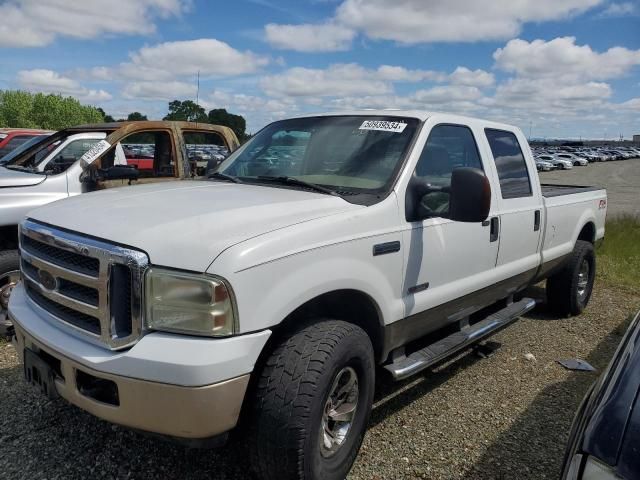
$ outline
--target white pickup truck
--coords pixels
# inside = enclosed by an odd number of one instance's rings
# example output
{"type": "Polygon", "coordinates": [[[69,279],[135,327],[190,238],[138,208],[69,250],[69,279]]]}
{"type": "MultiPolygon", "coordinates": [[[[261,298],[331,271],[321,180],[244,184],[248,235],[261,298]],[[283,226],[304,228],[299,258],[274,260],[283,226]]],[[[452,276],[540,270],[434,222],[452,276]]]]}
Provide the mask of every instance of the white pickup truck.
{"type": "Polygon", "coordinates": [[[536,304],[521,293],[528,286],[547,278],[548,304],[561,315],[579,315],[589,300],[595,276],[594,244],[604,236],[606,191],[592,187],[541,186],[527,141],[519,129],[507,125],[453,115],[411,111],[362,111],[287,119],[270,124],[228,157],[208,180],[118,188],[61,201],[31,212],[20,228],[22,282],[15,287],[8,309],[15,326],[14,345],[24,362],[26,379],[52,397],[59,396],[104,420],[194,443],[222,439],[243,420],[254,470],[260,478],[344,479],[358,453],[372,405],[377,365],[398,380],[427,368],[508,325],[536,304]]]}

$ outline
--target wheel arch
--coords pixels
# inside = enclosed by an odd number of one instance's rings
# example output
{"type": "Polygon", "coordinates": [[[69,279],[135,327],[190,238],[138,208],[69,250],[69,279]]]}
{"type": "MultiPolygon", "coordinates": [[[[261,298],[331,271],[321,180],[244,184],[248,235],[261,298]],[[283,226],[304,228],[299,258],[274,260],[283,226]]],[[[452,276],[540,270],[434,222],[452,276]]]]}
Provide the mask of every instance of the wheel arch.
{"type": "Polygon", "coordinates": [[[591,221],[587,221],[581,229],[578,235],[577,240],[583,240],[593,244],[595,243],[596,234],[596,230],[595,223],[591,221]]]}
{"type": "Polygon", "coordinates": [[[326,292],[306,301],[294,309],[276,326],[272,327],[273,333],[270,342],[312,323],[325,319],[340,320],[357,325],[365,331],[371,340],[377,361],[382,361],[384,342],[384,330],[383,315],[378,303],[368,294],[358,289],[339,289],[326,292]]]}

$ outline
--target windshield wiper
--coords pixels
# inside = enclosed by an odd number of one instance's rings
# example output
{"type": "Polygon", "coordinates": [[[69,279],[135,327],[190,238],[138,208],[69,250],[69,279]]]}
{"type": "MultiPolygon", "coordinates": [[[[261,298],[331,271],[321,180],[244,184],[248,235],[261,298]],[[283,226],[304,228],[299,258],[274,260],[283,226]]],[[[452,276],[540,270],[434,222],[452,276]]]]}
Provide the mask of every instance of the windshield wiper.
{"type": "Polygon", "coordinates": [[[208,174],[207,178],[211,179],[212,178],[218,179],[225,180],[235,183],[242,183],[240,179],[236,177],[222,173],[223,172],[213,172],[209,174],[208,174]]]}
{"type": "Polygon", "coordinates": [[[285,176],[262,176],[260,175],[256,177],[259,180],[263,180],[281,184],[286,185],[291,185],[304,187],[326,194],[334,196],[339,196],[336,192],[330,189],[317,184],[312,183],[301,180],[293,177],[285,176]]]}

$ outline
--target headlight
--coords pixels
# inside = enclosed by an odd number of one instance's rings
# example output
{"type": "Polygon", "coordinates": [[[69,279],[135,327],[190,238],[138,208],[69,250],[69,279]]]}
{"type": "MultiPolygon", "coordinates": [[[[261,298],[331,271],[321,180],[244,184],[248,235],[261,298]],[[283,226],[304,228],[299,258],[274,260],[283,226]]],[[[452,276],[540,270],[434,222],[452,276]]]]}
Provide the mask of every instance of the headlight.
{"type": "Polygon", "coordinates": [[[208,336],[227,336],[233,334],[236,330],[235,326],[236,322],[232,292],[222,279],[204,274],[194,274],[156,268],[147,271],[145,282],[146,326],[151,329],[180,333],[208,336]]]}

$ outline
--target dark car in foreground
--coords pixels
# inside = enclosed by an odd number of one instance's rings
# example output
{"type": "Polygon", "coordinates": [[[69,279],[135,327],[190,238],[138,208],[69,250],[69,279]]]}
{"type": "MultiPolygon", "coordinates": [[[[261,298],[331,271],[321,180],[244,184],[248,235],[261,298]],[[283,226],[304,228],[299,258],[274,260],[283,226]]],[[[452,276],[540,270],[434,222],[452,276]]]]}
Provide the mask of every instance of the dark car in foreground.
{"type": "Polygon", "coordinates": [[[568,480],[599,480],[618,479],[631,480],[640,478],[640,388],[640,311],[635,316],[607,369],[591,388],[582,403],[574,420],[565,456],[562,478],[568,480]]]}

